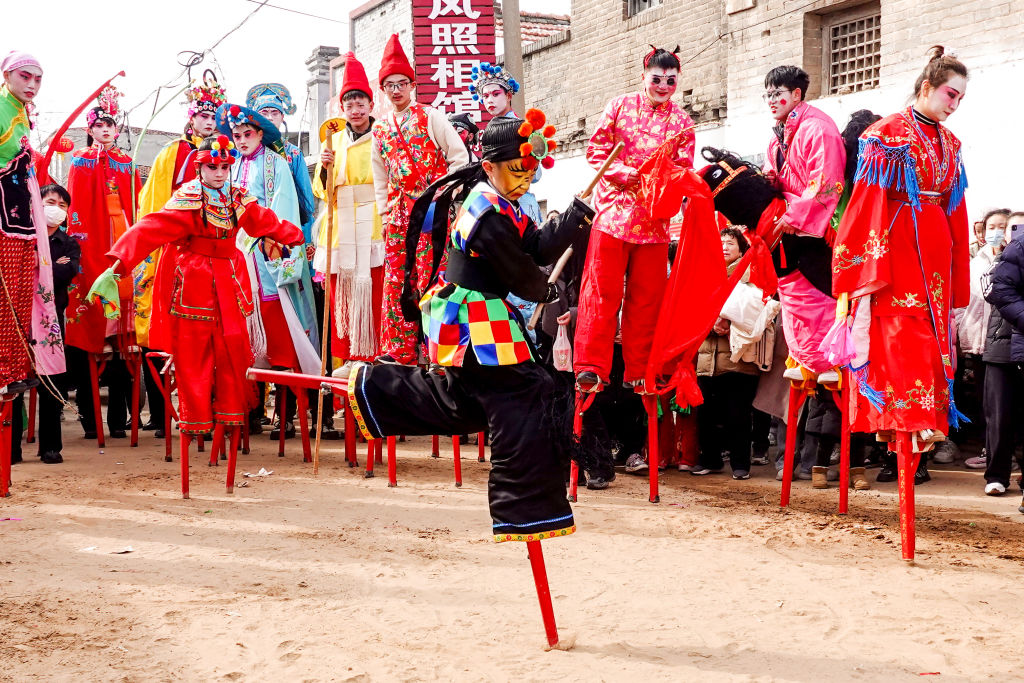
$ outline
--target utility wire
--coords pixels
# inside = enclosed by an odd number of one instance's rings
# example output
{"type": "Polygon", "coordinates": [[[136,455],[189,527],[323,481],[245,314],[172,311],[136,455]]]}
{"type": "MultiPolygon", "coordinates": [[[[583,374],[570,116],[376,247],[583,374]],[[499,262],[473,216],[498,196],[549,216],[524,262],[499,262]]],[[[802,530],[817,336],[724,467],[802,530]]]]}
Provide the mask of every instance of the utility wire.
{"type": "MultiPolygon", "coordinates": [[[[341,20],[313,14],[290,8],[277,5],[273,5],[268,3],[263,3],[268,7],[309,17],[345,25],[349,23],[347,20],[341,20]]],[[[247,2],[258,3],[260,0],[246,0],[247,2]]]]}

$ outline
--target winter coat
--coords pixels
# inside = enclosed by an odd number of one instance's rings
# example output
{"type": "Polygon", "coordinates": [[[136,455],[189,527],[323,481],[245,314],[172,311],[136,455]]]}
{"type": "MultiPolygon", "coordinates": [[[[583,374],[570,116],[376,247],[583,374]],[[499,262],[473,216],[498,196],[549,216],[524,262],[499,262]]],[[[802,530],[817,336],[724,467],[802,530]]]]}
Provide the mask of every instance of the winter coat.
{"type": "Polygon", "coordinates": [[[1014,240],[1007,246],[991,271],[989,277],[989,284],[985,292],[985,298],[998,312],[1000,320],[994,324],[995,311],[991,317],[989,326],[988,347],[983,357],[986,362],[1024,362],[1024,242],[1014,240]],[[1004,353],[1005,342],[1009,330],[1009,354],[1004,353]]]}

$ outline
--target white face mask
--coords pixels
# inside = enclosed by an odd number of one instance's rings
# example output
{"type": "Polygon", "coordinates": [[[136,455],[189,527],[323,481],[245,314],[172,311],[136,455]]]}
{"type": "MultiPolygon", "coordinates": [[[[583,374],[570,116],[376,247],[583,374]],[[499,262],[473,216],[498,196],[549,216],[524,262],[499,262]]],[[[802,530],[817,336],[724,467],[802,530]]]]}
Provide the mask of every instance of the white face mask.
{"type": "Polygon", "coordinates": [[[59,206],[55,205],[46,205],[43,207],[48,227],[53,227],[61,225],[67,217],[67,212],[59,206]]]}
{"type": "Polygon", "coordinates": [[[986,234],[985,239],[986,243],[991,246],[999,246],[1003,243],[1004,233],[1001,231],[997,231],[986,234]]]}

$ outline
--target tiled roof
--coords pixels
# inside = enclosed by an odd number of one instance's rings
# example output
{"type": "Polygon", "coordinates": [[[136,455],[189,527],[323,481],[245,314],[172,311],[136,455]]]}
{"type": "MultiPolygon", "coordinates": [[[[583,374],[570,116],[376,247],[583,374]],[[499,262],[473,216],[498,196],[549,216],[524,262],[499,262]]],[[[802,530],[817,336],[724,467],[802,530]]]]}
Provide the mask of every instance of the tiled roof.
{"type": "MultiPolygon", "coordinates": [[[[566,15],[544,14],[540,13],[520,12],[520,21],[522,40],[524,46],[562,32],[570,27],[570,17],[566,15]]],[[[503,26],[500,3],[495,3],[496,37],[500,52],[501,40],[503,36],[503,26]]]]}

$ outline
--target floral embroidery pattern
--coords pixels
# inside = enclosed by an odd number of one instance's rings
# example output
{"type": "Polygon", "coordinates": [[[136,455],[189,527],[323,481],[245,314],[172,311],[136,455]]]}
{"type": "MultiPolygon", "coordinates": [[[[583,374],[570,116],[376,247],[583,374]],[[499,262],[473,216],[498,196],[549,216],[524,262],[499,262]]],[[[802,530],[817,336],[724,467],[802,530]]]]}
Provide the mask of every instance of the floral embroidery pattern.
{"type": "Polygon", "coordinates": [[[907,410],[916,404],[920,409],[930,411],[935,410],[946,411],[949,403],[949,392],[947,387],[943,389],[936,394],[934,383],[926,387],[921,379],[917,379],[915,383],[915,387],[908,390],[905,395],[897,397],[895,389],[891,384],[887,385],[886,390],[885,411],[890,412],[901,410],[907,410]]]}
{"type": "Polygon", "coordinates": [[[918,299],[916,293],[911,292],[907,292],[903,298],[892,297],[892,303],[893,305],[906,308],[927,308],[927,303],[918,299]]]}
{"type": "Polygon", "coordinates": [[[869,259],[879,259],[888,254],[889,250],[887,239],[881,237],[875,229],[871,229],[868,234],[868,238],[865,242],[863,253],[849,256],[849,247],[844,243],[837,244],[834,250],[833,265],[833,272],[837,273],[850,268],[862,265],[869,259]]]}

